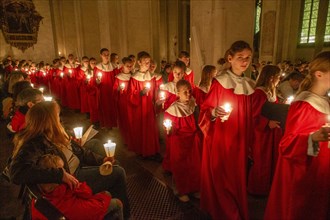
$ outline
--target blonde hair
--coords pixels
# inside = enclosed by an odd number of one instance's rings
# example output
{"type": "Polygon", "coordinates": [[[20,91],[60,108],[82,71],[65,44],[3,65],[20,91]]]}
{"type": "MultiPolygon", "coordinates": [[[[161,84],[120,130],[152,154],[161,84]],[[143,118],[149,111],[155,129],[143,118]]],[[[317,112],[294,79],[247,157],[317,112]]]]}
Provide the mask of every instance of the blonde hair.
{"type": "Polygon", "coordinates": [[[42,136],[51,142],[60,149],[69,145],[70,141],[69,137],[66,133],[60,122],[59,116],[60,110],[59,105],[55,102],[41,102],[34,105],[28,112],[26,116],[26,128],[20,133],[15,136],[14,141],[14,147],[13,156],[16,156],[23,144],[34,138],[38,136],[42,136]]]}
{"type": "Polygon", "coordinates": [[[299,90],[297,93],[297,95],[304,91],[306,91],[310,89],[313,85],[315,80],[315,72],[317,71],[326,72],[330,71],[330,51],[325,51],[320,53],[310,62],[309,67],[309,72],[306,76],[305,78],[300,85],[299,90]]]}

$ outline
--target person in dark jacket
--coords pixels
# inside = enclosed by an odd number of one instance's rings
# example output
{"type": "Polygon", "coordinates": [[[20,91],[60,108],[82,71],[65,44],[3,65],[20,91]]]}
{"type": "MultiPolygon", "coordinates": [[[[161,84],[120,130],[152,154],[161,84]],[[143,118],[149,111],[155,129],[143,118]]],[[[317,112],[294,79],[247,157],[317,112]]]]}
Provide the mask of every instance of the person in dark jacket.
{"type": "Polygon", "coordinates": [[[105,176],[100,174],[99,166],[111,159],[94,153],[88,149],[81,147],[73,143],[65,131],[60,122],[60,106],[55,102],[41,102],[33,106],[28,112],[26,116],[26,128],[14,137],[14,149],[12,159],[9,169],[11,181],[17,184],[23,184],[32,185],[46,183],[65,183],[72,189],[77,188],[80,182],[86,182],[91,188],[94,193],[105,191],[109,191],[113,197],[120,199],[123,203],[124,207],[124,219],[129,218],[130,211],[126,188],[126,175],[124,169],[119,166],[113,165],[113,170],[111,174],[105,176]],[[64,162],[64,168],[42,169],[37,164],[39,159],[46,154],[51,154],[59,156],[64,162]]]}

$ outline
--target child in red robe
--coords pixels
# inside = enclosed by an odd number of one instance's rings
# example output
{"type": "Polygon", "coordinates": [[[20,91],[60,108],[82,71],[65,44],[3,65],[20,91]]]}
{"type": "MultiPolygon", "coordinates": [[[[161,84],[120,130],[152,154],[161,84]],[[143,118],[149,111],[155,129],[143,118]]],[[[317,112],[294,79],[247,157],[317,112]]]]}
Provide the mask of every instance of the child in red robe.
{"type": "Polygon", "coordinates": [[[202,71],[201,80],[199,84],[199,86],[196,86],[193,91],[193,95],[196,101],[197,106],[199,106],[200,107],[203,103],[206,97],[206,96],[210,89],[212,81],[212,79],[216,76],[217,72],[216,67],[211,65],[205,65],[202,71]]]}
{"type": "Polygon", "coordinates": [[[253,166],[251,168],[249,172],[248,185],[248,192],[254,195],[258,195],[265,196],[269,194],[270,188],[278,157],[278,146],[282,136],[282,131],[278,121],[271,120],[261,115],[261,110],[265,102],[277,102],[276,87],[280,80],[280,76],[281,76],[279,67],[272,65],[266,65],[262,70],[256,84],[255,91],[252,96],[252,100],[254,129],[254,133],[252,149],[253,166]]]}
{"type": "Polygon", "coordinates": [[[228,60],[231,64],[231,68],[224,73],[214,78],[212,82],[210,90],[201,108],[200,117],[200,126],[204,135],[204,142],[201,175],[201,207],[210,213],[213,219],[248,219],[248,209],[246,183],[247,175],[247,168],[248,150],[251,144],[252,118],[252,102],[251,95],[254,91],[254,83],[251,79],[241,76],[248,67],[252,57],[252,50],[247,42],[242,41],[238,41],[233,43],[229,51],[228,60]]]}
{"type": "MultiPolygon", "coordinates": [[[[194,80],[194,72],[189,68],[190,62],[190,56],[188,52],[186,51],[181,51],[178,57],[178,60],[184,62],[186,66],[185,74],[184,79],[191,83],[193,89],[195,87],[194,80]]],[[[173,73],[174,72],[171,72],[168,77],[168,82],[173,81],[174,78],[173,73]]]]}
{"type": "Polygon", "coordinates": [[[89,81],[93,75],[92,70],[89,65],[89,60],[87,56],[83,56],[85,57],[82,57],[82,62],[80,67],[78,71],[77,80],[78,86],[79,84],[80,100],[80,109],[81,113],[89,113],[88,94],[87,90],[89,81]]]}
{"type": "Polygon", "coordinates": [[[99,95],[99,91],[97,87],[96,80],[94,79],[98,76],[95,76],[93,71],[96,65],[96,59],[94,58],[90,58],[89,61],[90,73],[91,77],[90,78],[88,77],[86,78],[87,88],[87,93],[88,103],[90,118],[91,123],[97,128],[99,127],[99,99],[98,101],[99,95]]]}
{"type": "Polygon", "coordinates": [[[270,220],[280,219],[301,220],[306,219],[321,220],[330,219],[330,131],[330,109],[329,98],[326,93],[330,90],[330,51],[325,51],[316,56],[313,61],[309,64],[309,73],[300,85],[300,88],[294,101],[290,107],[286,122],[286,127],[284,135],[280,142],[279,151],[279,156],[272,186],[265,213],[265,219],[270,220]]]}
{"type": "Polygon", "coordinates": [[[115,97],[116,109],[117,107],[118,123],[119,129],[124,142],[128,145],[128,149],[132,149],[129,134],[130,134],[129,129],[128,111],[127,107],[129,103],[128,94],[127,95],[129,81],[131,77],[131,70],[133,66],[133,62],[130,58],[126,57],[125,56],[122,60],[121,74],[116,75],[114,86],[113,90],[114,89],[113,93],[115,97]]]}
{"type": "Polygon", "coordinates": [[[167,135],[166,148],[170,148],[170,165],[173,176],[173,181],[175,184],[179,200],[183,202],[188,202],[189,200],[188,193],[195,193],[199,192],[200,186],[201,153],[200,148],[202,144],[201,133],[197,125],[194,113],[196,104],[191,95],[191,84],[185,80],[181,80],[176,83],[178,99],[165,112],[164,117],[164,121],[171,120],[172,124],[171,128],[165,128],[170,133],[167,135]]]}
{"type": "MultiPolygon", "coordinates": [[[[91,219],[100,220],[104,219],[107,213],[112,212],[116,212],[118,219],[123,219],[122,204],[118,199],[111,199],[110,193],[106,192],[101,192],[93,195],[91,188],[85,182],[81,182],[77,188],[72,189],[66,184],[62,183],[62,184],[55,183],[37,184],[43,196],[67,218],[70,219],[76,219],[87,220],[91,219]]],[[[64,162],[59,156],[47,154],[39,158],[38,165],[41,169],[56,169],[64,167],[64,162]]],[[[35,202],[33,199],[32,206],[32,219],[46,219],[34,206],[35,202]]]]}
{"type": "Polygon", "coordinates": [[[100,55],[102,60],[101,63],[97,64],[94,70],[94,82],[96,82],[99,92],[99,113],[100,125],[105,128],[110,129],[117,126],[117,119],[116,110],[117,109],[113,108],[114,103],[113,88],[116,72],[117,74],[118,69],[114,69],[110,61],[109,55],[109,50],[106,48],[102,48],[100,51],[100,55]]]}
{"type": "Polygon", "coordinates": [[[143,51],[138,54],[137,60],[140,67],[138,71],[130,78],[128,89],[128,93],[130,101],[128,108],[129,121],[131,126],[129,130],[132,143],[134,143],[132,150],[139,155],[147,159],[153,159],[158,161],[162,160],[159,154],[160,149],[159,140],[159,136],[155,113],[154,103],[155,99],[154,95],[156,90],[155,78],[152,77],[149,71],[151,57],[147,52],[143,51]]]}
{"type": "Polygon", "coordinates": [[[79,66],[74,59],[74,58],[73,54],[69,54],[67,63],[64,66],[63,70],[65,77],[63,83],[65,94],[62,96],[66,96],[67,104],[67,106],[71,109],[76,110],[80,110],[80,100],[79,81],[80,77],[79,76],[79,66]]]}

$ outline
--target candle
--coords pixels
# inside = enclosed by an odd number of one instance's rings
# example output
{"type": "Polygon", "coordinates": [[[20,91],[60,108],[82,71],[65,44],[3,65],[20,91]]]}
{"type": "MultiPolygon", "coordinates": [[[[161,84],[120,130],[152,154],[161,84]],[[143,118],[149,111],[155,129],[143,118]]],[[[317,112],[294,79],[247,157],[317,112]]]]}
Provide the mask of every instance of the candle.
{"type": "Polygon", "coordinates": [[[228,120],[230,114],[232,110],[232,107],[230,103],[226,103],[222,106],[221,106],[227,114],[221,118],[221,122],[223,122],[227,120],[228,120]]]}
{"type": "Polygon", "coordinates": [[[125,83],[121,83],[120,85],[120,89],[123,90],[124,90],[125,86],[125,83]]]}
{"type": "Polygon", "coordinates": [[[160,100],[164,100],[166,97],[164,90],[163,92],[162,90],[159,94],[159,96],[160,100]]]}
{"type": "Polygon", "coordinates": [[[77,127],[73,129],[74,131],[75,136],[77,139],[81,139],[82,137],[83,127],[77,127]]]}
{"type": "Polygon", "coordinates": [[[44,96],[44,100],[47,101],[52,101],[53,98],[50,96],[44,96]]]}
{"type": "Polygon", "coordinates": [[[34,88],[34,84],[32,83],[31,82],[31,87],[34,88]]]}
{"type": "Polygon", "coordinates": [[[44,92],[44,88],[40,87],[39,90],[43,93],[44,92]]]}
{"type": "Polygon", "coordinates": [[[44,71],[42,71],[44,77],[45,75],[46,77],[46,72],[44,71]]]}
{"type": "Polygon", "coordinates": [[[294,99],[294,96],[289,96],[285,102],[285,104],[289,104],[290,105],[294,99]]]}
{"type": "Polygon", "coordinates": [[[104,147],[107,157],[114,157],[116,147],[116,143],[114,143],[110,140],[108,140],[108,142],[104,144],[104,147]]]}
{"type": "Polygon", "coordinates": [[[172,125],[172,121],[169,119],[165,119],[163,123],[164,126],[166,130],[167,134],[169,134],[169,132],[171,129],[172,125]]]}
{"type": "Polygon", "coordinates": [[[70,77],[72,74],[72,70],[70,68],[69,73],[70,77]]]}
{"type": "Polygon", "coordinates": [[[150,83],[148,81],[145,86],[145,88],[150,89],[151,87],[150,83]]]}
{"type": "Polygon", "coordinates": [[[87,75],[87,77],[86,77],[89,82],[91,78],[91,75],[87,75]]]}
{"type": "Polygon", "coordinates": [[[28,70],[28,68],[25,68],[26,73],[28,70]]]}
{"type": "Polygon", "coordinates": [[[60,74],[61,79],[62,78],[64,77],[64,73],[62,71],[60,74]]]}

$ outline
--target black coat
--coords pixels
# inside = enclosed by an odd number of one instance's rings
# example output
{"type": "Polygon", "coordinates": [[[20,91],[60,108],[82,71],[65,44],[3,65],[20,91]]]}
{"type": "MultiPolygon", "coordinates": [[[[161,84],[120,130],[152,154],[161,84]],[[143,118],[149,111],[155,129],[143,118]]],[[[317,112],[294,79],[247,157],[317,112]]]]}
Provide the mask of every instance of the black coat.
{"type": "MultiPolygon", "coordinates": [[[[21,148],[17,154],[12,160],[9,167],[9,172],[11,181],[16,184],[29,184],[52,183],[61,183],[63,176],[63,170],[59,168],[42,169],[37,166],[37,163],[41,156],[48,154],[53,154],[61,157],[64,162],[64,169],[69,173],[69,168],[67,160],[63,152],[42,136],[34,138],[23,144],[21,148]]],[[[79,158],[80,162],[80,167],[84,165],[97,166],[102,165],[104,157],[94,153],[87,149],[85,149],[71,142],[72,152],[79,158]]]]}

